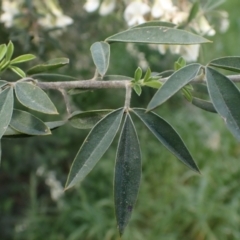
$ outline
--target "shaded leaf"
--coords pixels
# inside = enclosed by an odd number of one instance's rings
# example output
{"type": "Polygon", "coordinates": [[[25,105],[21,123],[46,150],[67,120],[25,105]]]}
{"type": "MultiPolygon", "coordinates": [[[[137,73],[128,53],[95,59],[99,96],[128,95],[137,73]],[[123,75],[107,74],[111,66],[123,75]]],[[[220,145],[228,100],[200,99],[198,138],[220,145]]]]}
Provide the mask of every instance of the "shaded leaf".
{"type": "Polygon", "coordinates": [[[114,192],[115,210],[119,232],[122,236],[124,230],[128,223],[132,213],[137,197],[139,189],[141,177],[141,153],[138,139],[136,131],[133,123],[131,118],[129,114],[127,114],[124,122],[122,131],[119,140],[116,158],[115,172],[114,185],[114,192]]]}
{"type": "Polygon", "coordinates": [[[143,82],[145,83],[145,82],[149,81],[152,73],[151,74],[151,70],[148,66],[148,68],[144,76],[143,82]]]}
{"type": "Polygon", "coordinates": [[[23,55],[22,55],[13,59],[14,60],[11,60],[10,64],[16,64],[29,61],[35,59],[36,57],[32,54],[25,54],[23,55]]]}
{"type": "Polygon", "coordinates": [[[34,79],[45,81],[70,81],[78,79],[76,78],[71,76],[59,74],[51,73],[38,73],[40,74],[35,74],[30,76],[34,79]]]}
{"type": "Polygon", "coordinates": [[[240,57],[234,56],[232,57],[224,57],[212,60],[209,64],[211,66],[212,66],[223,69],[228,70],[235,72],[236,72],[240,73],[240,57]]]}
{"type": "Polygon", "coordinates": [[[0,93],[0,138],[2,137],[6,130],[10,122],[12,116],[13,108],[13,103],[14,99],[13,94],[13,88],[11,87],[9,87],[5,89],[0,93]]]}
{"type": "Polygon", "coordinates": [[[46,72],[60,68],[70,63],[68,58],[57,58],[55,59],[49,60],[48,62],[41,64],[37,65],[33,67],[26,71],[30,75],[39,73],[46,72]]]}
{"type": "Polygon", "coordinates": [[[159,116],[153,112],[149,112],[145,113],[145,109],[140,109],[134,108],[133,111],[142,121],[156,137],[163,145],[181,161],[191,169],[197,172],[199,172],[199,170],[191,155],[188,150],[183,141],[176,131],[174,130],[172,126],[159,116]]]}
{"type": "Polygon", "coordinates": [[[73,127],[80,129],[90,129],[98,122],[104,117],[108,114],[114,110],[106,109],[102,109],[104,110],[97,110],[81,112],[74,112],[68,120],[73,127]]]}
{"type": "Polygon", "coordinates": [[[10,41],[7,46],[7,52],[6,50],[5,60],[6,62],[10,61],[14,51],[14,46],[12,42],[10,41]]]}
{"type": "Polygon", "coordinates": [[[44,124],[45,123],[33,115],[27,112],[15,109],[13,111],[12,118],[10,122],[10,127],[11,127],[15,130],[21,133],[31,135],[46,135],[51,134],[51,132],[49,128],[44,124]]]}
{"type": "Polygon", "coordinates": [[[140,85],[138,84],[134,84],[133,87],[134,90],[138,96],[140,96],[142,92],[142,89],[140,85]]]}
{"type": "Polygon", "coordinates": [[[50,122],[45,122],[45,124],[50,130],[54,130],[66,124],[68,122],[66,121],[54,121],[50,122]]]}
{"type": "Polygon", "coordinates": [[[198,84],[194,83],[192,84],[193,88],[193,93],[200,94],[209,95],[208,92],[207,86],[204,84],[198,84]]]}
{"type": "Polygon", "coordinates": [[[197,107],[206,111],[214,113],[217,113],[216,109],[215,109],[213,104],[212,103],[212,102],[197,98],[194,97],[192,100],[192,104],[197,107]]]}
{"type": "Polygon", "coordinates": [[[231,82],[228,78],[217,71],[206,66],[206,72],[207,84],[211,100],[215,108],[225,121],[226,125],[232,134],[240,141],[240,113],[238,105],[240,101],[240,93],[238,89],[233,82],[231,82]]]}
{"type": "Polygon", "coordinates": [[[34,135],[25,134],[18,131],[13,128],[9,125],[3,136],[3,138],[22,138],[31,137],[34,135]]]}
{"type": "Polygon", "coordinates": [[[197,1],[194,3],[193,4],[190,11],[187,21],[189,23],[196,17],[198,12],[199,12],[199,2],[197,1]]]}
{"type": "Polygon", "coordinates": [[[176,25],[170,22],[158,21],[150,21],[134,26],[131,28],[130,29],[134,28],[149,27],[154,27],[152,26],[159,27],[165,27],[172,28],[176,26],[176,25]]]}
{"type": "Polygon", "coordinates": [[[141,79],[142,75],[142,70],[139,66],[135,71],[134,76],[134,80],[132,81],[137,82],[141,79]]]}
{"type": "Polygon", "coordinates": [[[169,78],[156,93],[153,97],[148,105],[147,111],[151,110],[155,108],[163,103],[176,93],[183,87],[196,77],[198,73],[201,66],[200,64],[194,63],[196,64],[191,64],[187,66],[182,68],[174,73],[169,78]]]}
{"type": "Polygon", "coordinates": [[[107,70],[109,65],[110,53],[110,46],[108,43],[104,42],[95,42],[90,48],[92,56],[94,63],[97,68],[98,71],[101,76],[105,75],[105,74],[107,70]]]}
{"type": "Polygon", "coordinates": [[[1,88],[8,84],[8,82],[4,80],[0,80],[0,88],[1,88]]]}
{"type": "Polygon", "coordinates": [[[85,177],[93,168],[104,154],[111,144],[119,128],[123,114],[123,109],[121,108],[110,113],[97,123],[92,129],[86,138],[75,158],[70,171],[65,188],[67,189],[73,186],[78,182],[82,181],[85,177]]]}
{"type": "Polygon", "coordinates": [[[14,66],[10,66],[9,68],[18,75],[23,78],[27,76],[26,75],[24,71],[18,67],[14,66]]]}
{"type": "Polygon", "coordinates": [[[0,47],[0,62],[4,57],[6,53],[7,49],[7,48],[6,44],[1,44],[0,47]]]}
{"type": "Polygon", "coordinates": [[[127,42],[157,44],[178,44],[182,45],[195,44],[205,43],[210,42],[210,41],[202,37],[186,31],[178,29],[170,28],[166,27],[150,26],[151,27],[132,28],[126,31],[121,32],[107,38],[105,41],[110,42],[127,42]]]}
{"type": "Polygon", "coordinates": [[[40,88],[34,84],[25,82],[17,82],[15,86],[15,91],[17,98],[21,104],[22,104],[27,107],[36,111],[42,112],[48,114],[58,114],[58,113],[54,105],[46,93],[40,88]]]}

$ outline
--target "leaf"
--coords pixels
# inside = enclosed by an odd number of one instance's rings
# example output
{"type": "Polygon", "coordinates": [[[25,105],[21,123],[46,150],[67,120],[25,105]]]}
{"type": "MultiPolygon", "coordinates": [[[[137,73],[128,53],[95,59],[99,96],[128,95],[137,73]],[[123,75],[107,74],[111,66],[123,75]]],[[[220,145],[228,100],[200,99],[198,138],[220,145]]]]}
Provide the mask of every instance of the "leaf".
{"type": "Polygon", "coordinates": [[[151,27],[132,28],[126,31],[121,32],[109,37],[104,41],[106,41],[110,43],[115,42],[128,42],[139,43],[160,44],[178,44],[182,45],[197,44],[210,42],[210,41],[202,37],[186,31],[178,29],[170,28],[166,27],[150,26],[151,27]]]}
{"type": "Polygon", "coordinates": [[[90,48],[92,56],[94,63],[97,68],[98,71],[101,76],[105,75],[105,74],[107,70],[109,65],[110,53],[110,46],[108,43],[104,42],[95,42],[90,48]]]}
{"type": "Polygon", "coordinates": [[[81,112],[74,112],[68,120],[73,127],[80,129],[90,129],[98,122],[104,117],[108,114],[114,110],[106,109],[102,109],[104,110],[97,110],[81,112]]]}
{"type": "Polygon", "coordinates": [[[145,82],[149,81],[152,73],[151,74],[151,70],[148,66],[148,68],[144,76],[143,82],[145,83],[145,82]]]}
{"type": "Polygon", "coordinates": [[[231,71],[240,73],[240,57],[234,56],[232,57],[224,57],[212,60],[209,64],[211,66],[231,71]]]}
{"type": "Polygon", "coordinates": [[[17,82],[15,86],[15,91],[17,98],[21,104],[31,109],[48,114],[58,114],[57,110],[52,102],[48,96],[42,89],[35,85],[31,83],[23,82],[17,82]]]}
{"type": "Polygon", "coordinates": [[[213,104],[212,103],[212,102],[197,98],[194,97],[192,100],[192,104],[197,107],[206,111],[214,113],[217,113],[216,109],[215,109],[213,104]]]}
{"type": "Polygon", "coordinates": [[[10,64],[16,64],[29,61],[35,59],[36,57],[32,54],[25,54],[23,55],[22,55],[13,59],[14,60],[11,60],[10,64]]]}
{"type": "Polygon", "coordinates": [[[21,69],[15,66],[10,66],[9,68],[18,75],[23,78],[27,76],[26,75],[25,72],[21,69]]]}
{"type": "Polygon", "coordinates": [[[228,78],[217,71],[206,66],[206,72],[207,84],[210,97],[213,104],[218,113],[221,115],[231,133],[240,141],[240,112],[237,104],[240,102],[240,93],[238,89],[233,82],[231,82],[228,78]]]}
{"type": "Polygon", "coordinates": [[[137,82],[141,79],[142,75],[142,69],[139,67],[135,70],[134,79],[134,80],[132,81],[137,82]]]}
{"type": "Polygon", "coordinates": [[[162,86],[162,83],[158,80],[154,80],[146,82],[142,85],[146,86],[158,89],[162,86]]]}
{"type": "Polygon", "coordinates": [[[1,141],[0,143],[0,166],[1,164],[1,160],[2,154],[1,141]]]}
{"type": "Polygon", "coordinates": [[[51,122],[45,122],[45,124],[50,130],[54,130],[66,124],[67,121],[53,121],[51,122]]]}
{"type": "Polygon", "coordinates": [[[0,80],[0,88],[1,88],[8,84],[8,82],[4,80],[0,80]]]}
{"type": "Polygon", "coordinates": [[[5,59],[6,62],[10,61],[14,51],[14,46],[12,42],[10,41],[7,46],[7,49],[5,59]]]}
{"type": "Polygon", "coordinates": [[[13,94],[13,88],[11,87],[9,87],[5,89],[0,93],[0,138],[2,137],[6,130],[10,122],[12,116],[13,108],[13,103],[14,99],[13,94]]]}
{"type": "Polygon", "coordinates": [[[16,130],[9,125],[3,136],[4,138],[8,138],[23,137],[29,137],[33,135],[24,134],[16,130]]]}
{"type": "Polygon", "coordinates": [[[200,94],[209,95],[208,92],[207,86],[204,84],[195,83],[191,85],[193,86],[193,92],[197,94],[200,94]]]}
{"type": "Polygon", "coordinates": [[[123,108],[121,108],[112,112],[106,116],[95,125],[90,132],[86,138],[80,149],[77,154],[71,167],[70,173],[69,173],[65,189],[72,187],[78,182],[82,181],[86,176],[93,168],[104,154],[111,144],[119,128],[123,114],[123,108]]]}
{"type": "Polygon", "coordinates": [[[176,25],[170,22],[158,21],[150,21],[143,23],[132,27],[129,29],[135,28],[148,27],[152,26],[151,27],[155,26],[156,27],[165,27],[172,28],[176,26],[176,25]]]}
{"type": "Polygon", "coordinates": [[[187,101],[191,102],[193,97],[192,96],[191,92],[188,88],[184,87],[181,89],[183,94],[187,101]]]}
{"type": "Polygon", "coordinates": [[[140,85],[138,84],[134,84],[133,87],[134,90],[138,96],[140,96],[142,92],[142,89],[140,85]]]}
{"type": "Polygon", "coordinates": [[[46,135],[51,134],[51,132],[49,128],[39,119],[33,115],[27,112],[15,109],[13,111],[12,118],[10,122],[10,126],[15,130],[24,134],[33,135],[46,135]]]}
{"type": "Polygon", "coordinates": [[[45,81],[65,81],[76,80],[77,78],[71,76],[59,74],[51,73],[38,73],[40,74],[35,74],[30,76],[34,79],[45,81]]]}
{"type": "Polygon", "coordinates": [[[174,66],[174,70],[176,71],[186,66],[186,62],[184,58],[182,57],[181,57],[175,62],[174,66]]]}
{"type": "Polygon", "coordinates": [[[116,160],[115,170],[114,185],[114,192],[115,210],[119,232],[121,236],[130,219],[137,197],[139,189],[141,177],[141,153],[138,139],[136,131],[133,123],[131,118],[129,114],[127,114],[124,122],[118,145],[116,160]]]}
{"type": "Polygon", "coordinates": [[[1,44],[0,47],[0,62],[4,57],[6,53],[7,49],[7,48],[6,44],[1,44]]]}
{"type": "Polygon", "coordinates": [[[208,0],[203,7],[203,9],[207,10],[208,12],[214,9],[215,9],[226,1],[227,0],[217,0],[219,1],[213,0],[208,0]]]}
{"type": "Polygon", "coordinates": [[[201,66],[200,64],[194,63],[196,64],[191,64],[187,66],[182,68],[169,77],[169,78],[156,93],[153,97],[148,105],[147,110],[148,111],[149,111],[155,108],[163,103],[167,100],[177,92],[183,87],[195,78],[197,75],[201,66]]]}
{"type": "Polygon", "coordinates": [[[191,169],[194,171],[199,173],[199,170],[191,155],[188,150],[183,141],[176,131],[174,130],[172,126],[159,116],[153,112],[149,112],[145,113],[145,109],[140,109],[134,108],[133,111],[141,120],[155,136],[165,147],[181,161],[191,169]]]}
{"type": "Polygon", "coordinates": [[[199,2],[197,1],[194,3],[193,4],[190,11],[187,21],[189,23],[196,17],[198,12],[199,12],[199,2]]]}
{"type": "Polygon", "coordinates": [[[27,71],[28,75],[37,74],[37,73],[46,72],[60,68],[70,63],[68,58],[56,58],[54,59],[48,61],[48,62],[41,64],[37,65],[33,67],[28,70],[27,71]]]}

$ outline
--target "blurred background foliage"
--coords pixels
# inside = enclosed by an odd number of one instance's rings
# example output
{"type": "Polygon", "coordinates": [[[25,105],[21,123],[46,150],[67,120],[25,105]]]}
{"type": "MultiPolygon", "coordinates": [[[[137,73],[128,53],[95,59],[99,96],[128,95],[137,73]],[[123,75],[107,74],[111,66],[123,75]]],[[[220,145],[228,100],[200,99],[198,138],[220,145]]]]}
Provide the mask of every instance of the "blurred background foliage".
{"type": "MultiPolygon", "coordinates": [[[[199,240],[225,240],[240,239],[240,196],[239,185],[240,167],[239,163],[240,149],[239,144],[226,129],[220,117],[195,108],[179,94],[171,99],[155,111],[169,121],[180,134],[200,167],[202,174],[198,175],[192,172],[179,162],[162,146],[157,142],[140,122],[136,121],[136,126],[142,148],[143,170],[141,186],[137,203],[131,221],[122,239],[147,240],[161,239],[166,240],[190,239],[199,240]]],[[[112,184],[115,155],[116,141],[93,170],[79,186],[63,193],[62,189],[72,162],[75,155],[88,132],[74,129],[67,125],[54,131],[52,136],[21,139],[2,139],[2,160],[0,170],[0,240],[31,240],[80,240],[107,240],[118,239],[114,213],[112,184]]],[[[75,21],[59,35],[46,30],[39,32],[42,40],[36,45],[30,31],[24,31],[18,28],[7,28],[0,24],[0,44],[13,40],[16,48],[15,55],[27,53],[37,54],[38,58],[35,62],[42,62],[54,57],[70,57],[70,65],[58,71],[82,79],[92,78],[95,72],[89,49],[91,44],[119,31],[127,28],[120,12],[103,17],[95,13],[86,13],[82,7],[84,1],[80,0],[60,1],[60,5],[64,12],[75,21]]],[[[178,56],[169,54],[161,55],[152,49],[142,45],[128,46],[124,44],[114,44],[111,48],[111,61],[108,73],[132,76],[139,63],[139,55],[145,58],[153,71],[159,72],[172,68],[178,56]]],[[[202,46],[199,61],[206,64],[212,58],[230,55],[240,55],[240,19],[239,12],[240,2],[236,0],[224,2],[220,8],[228,11],[230,24],[228,31],[223,34],[218,33],[210,39],[215,43],[202,46]]],[[[106,108],[116,108],[122,106],[124,101],[124,90],[99,90],[73,96],[72,108],[84,110],[106,108]]],[[[155,90],[145,88],[141,97],[133,95],[132,106],[145,107],[155,90]]],[[[62,97],[58,92],[48,92],[64,117],[65,111],[62,97]]],[[[6,72],[2,78],[16,80],[16,76],[6,72]]]]}

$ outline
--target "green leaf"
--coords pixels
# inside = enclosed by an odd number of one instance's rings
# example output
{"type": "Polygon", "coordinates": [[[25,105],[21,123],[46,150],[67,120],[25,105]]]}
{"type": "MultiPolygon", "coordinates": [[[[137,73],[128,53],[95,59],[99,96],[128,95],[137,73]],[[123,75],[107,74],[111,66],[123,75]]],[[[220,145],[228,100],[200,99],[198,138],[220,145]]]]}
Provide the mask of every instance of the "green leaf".
{"type": "Polygon", "coordinates": [[[75,158],[70,171],[65,188],[67,189],[74,186],[78,182],[82,181],[86,176],[93,168],[104,154],[111,144],[120,126],[120,125],[124,110],[125,109],[121,108],[112,112],[106,116],[95,125],[90,132],[82,145],[75,158]]]}
{"type": "Polygon", "coordinates": [[[105,74],[107,70],[109,65],[110,53],[110,46],[108,43],[104,42],[95,42],[90,48],[92,56],[94,63],[97,68],[98,71],[101,76],[105,75],[105,74]]]}
{"type": "Polygon", "coordinates": [[[131,118],[129,114],[127,114],[124,122],[118,145],[117,153],[116,158],[115,173],[114,182],[114,192],[115,210],[119,232],[121,236],[130,219],[137,197],[139,189],[141,177],[141,153],[138,139],[136,131],[133,123],[131,118]]]}
{"type": "Polygon", "coordinates": [[[26,71],[30,75],[39,73],[46,72],[60,68],[70,63],[68,58],[57,58],[55,59],[49,60],[48,62],[41,64],[37,65],[33,67],[26,71]]]}
{"type": "Polygon", "coordinates": [[[138,43],[161,44],[177,44],[181,45],[196,44],[205,43],[210,42],[210,41],[202,37],[186,31],[178,29],[170,28],[166,27],[150,26],[151,27],[132,28],[126,31],[121,32],[107,38],[105,41],[110,42],[131,42],[138,43]]]}
{"type": "Polygon", "coordinates": [[[0,88],[1,88],[8,84],[8,82],[4,80],[0,80],[0,88]]]}
{"type": "Polygon", "coordinates": [[[158,21],[149,21],[144,23],[131,27],[130,29],[136,28],[149,27],[154,27],[152,26],[159,27],[165,27],[172,28],[176,26],[176,25],[170,22],[158,21]]]}
{"type": "Polygon", "coordinates": [[[182,57],[181,57],[175,62],[174,66],[174,70],[176,71],[186,66],[186,62],[184,58],[182,57]]]}
{"type": "Polygon", "coordinates": [[[195,64],[191,64],[187,66],[182,68],[169,77],[169,78],[156,93],[148,105],[147,111],[151,110],[155,108],[163,103],[176,93],[187,84],[196,77],[201,67],[201,65],[196,63],[195,64]]]}
{"type": "Polygon", "coordinates": [[[16,130],[9,125],[3,136],[5,138],[15,138],[22,137],[20,138],[25,137],[29,137],[33,135],[24,134],[16,130]]]}
{"type": "Polygon", "coordinates": [[[207,86],[204,84],[195,83],[191,85],[193,86],[193,92],[197,94],[200,94],[209,95],[208,92],[207,86]]]}
{"type": "Polygon", "coordinates": [[[203,9],[208,11],[208,12],[212,10],[217,8],[219,6],[225,2],[227,1],[225,0],[217,0],[219,1],[213,0],[208,0],[203,7],[203,9]]]}
{"type": "Polygon", "coordinates": [[[45,124],[50,130],[54,130],[66,124],[68,122],[66,121],[54,121],[50,122],[45,122],[45,124]]]}
{"type": "Polygon", "coordinates": [[[197,98],[194,97],[192,100],[192,104],[197,107],[206,111],[214,113],[217,113],[216,109],[215,109],[213,104],[212,103],[212,102],[197,98]]]}
{"type": "Polygon", "coordinates": [[[137,82],[141,79],[142,75],[142,70],[139,66],[135,71],[134,76],[134,80],[132,81],[137,82]]]}
{"type": "Polygon", "coordinates": [[[102,109],[104,110],[97,110],[81,112],[74,112],[68,120],[70,123],[74,128],[83,129],[90,129],[98,122],[104,117],[108,114],[114,110],[106,109],[102,109]]]}
{"type": "Polygon", "coordinates": [[[228,78],[217,71],[206,66],[206,72],[207,84],[210,97],[213,104],[218,113],[221,115],[231,133],[240,141],[240,113],[239,109],[237,105],[240,101],[240,93],[238,89],[233,82],[231,82],[228,78]]]}
{"type": "Polygon", "coordinates": [[[4,57],[6,53],[7,49],[7,48],[6,44],[1,44],[0,47],[0,62],[4,57]]]}
{"type": "Polygon", "coordinates": [[[181,89],[184,96],[187,100],[187,101],[191,102],[193,97],[192,96],[191,91],[186,87],[184,87],[181,89]]]}
{"type": "Polygon", "coordinates": [[[10,64],[16,64],[29,61],[35,59],[36,57],[32,54],[25,54],[23,55],[22,55],[13,59],[14,60],[11,60],[10,64]]]}
{"type": "Polygon", "coordinates": [[[5,89],[0,93],[0,138],[2,137],[8,126],[10,122],[12,116],[13,108],[13,99],[14,101],[13,92],[13,88],[11,87],[9,87],[5,89]]]}
{"type": "Polygon", "coordinates": [[[44,124],[45,123],[33,115],[27,112],[19,110],[14,109],[13,111],[12,118],[10,122],[10,126],[15,130],[24,134],[33,135],[46,135],[51,134],[51,132],[49,128],[44,124]]]}
{"type": "Polygon", "coordinates": [[[10,61],[14,51],[14,46],[12,42],[10,41],[7,46],[7,49],[5,59],[6,62],[10,61]]]}
{"type": "Polygon", "coordinates": [[[176,71],[173,70],[168,70],[164,71],[160,73],[159,72],[159,76],[163,77],[161,78],[169,77],[176,71]]]}
{"type": "Polygon", "coordinates": [[[152,73],[151,74],[151,70],[148,66],[148,68],[145,74],[143,81],[144,83],[150,80],[151,75],[152,73]]]}
{"type": "Polygon", "coordinates": [[[58,114],[58,113],[54,105],[48,96],[42,89],[35,85],[31,83],[23,82],[17,82],[15,86],[15,91],[17,98],[21,104],[31,109],[48,114],[58,114]]]}
{"type": "Polygon", "coordinates": [[[162,86],[162,83],[158,80],[154,80],[146,82],[142,85],[146,86],[158,89],[162,86]]]}
{"type": "Polygon", "coordinates": [[[21,69],[15,66],[10,66],[9,68],[18,75],[23,78],[27,76],[26,75],[25,72],[21,69]]]}
{"type": "Polygon", "coordinates": [[[138,109],[134,108],[133,111],[149,129],[163,145],[181,161],[191,169],[194,171],[199,172],[199,170],[191,155],[188,150],[183,141],[176,131],[174,130],[172,126],[159,116],[156,114],[152,112],[145,112],[145,109],[138,109]]]}
{"type": "Polygon", "coordinates": [[[140,96],[142,92],[142,89],[140,85],[138,84],[134,84],[133,87],[134,90],[138,96],[140,96]]]}
{"type": "Polygon", "coordinates": [[[231,71],[240,73],[240,57],[234,56],[232,57],[224,57],[212,60],[209,64],[211,66],[231,71]]]}
{"type": "Polygon", "coordinates": [[[70,81],[78,79],[76,78],[71,76],[59,74],[51,73],[38,73],[40,74],[35,74],[30,76],[34,79],[45,81],[70,81]]]}
{"type": "Polygon", "coordinates": [[[188,17],[187,22],[189,23],[196,17],[198,12],[199,12],[199,3],[197,0],[192,6],[188,17]]]}

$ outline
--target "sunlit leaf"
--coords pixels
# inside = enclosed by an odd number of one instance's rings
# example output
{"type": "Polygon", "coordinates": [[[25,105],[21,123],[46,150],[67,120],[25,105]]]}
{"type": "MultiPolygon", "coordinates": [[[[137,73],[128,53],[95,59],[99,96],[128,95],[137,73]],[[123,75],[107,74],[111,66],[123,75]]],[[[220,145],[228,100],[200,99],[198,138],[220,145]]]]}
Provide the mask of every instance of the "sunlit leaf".
{"type": "Polygon", "coordinates": [[[5,59],[6,63],[8,61],[10,61],[14,51],[14,46],[12,42],[10,41],[7,46],[7,51],[6,52],[5,59]]]}
{"type": "Polygon", "coordinates": [[[7,49],[7,48],[6,44],[1,44],[0,47],[0,62],[4,57],[6,53],[7,49]]]}
{"type": "Polygon", "coordinates": [[[158,21],[147,21],[147,22],[134,26],[131,28],[130,29],[134,28],[149,27],[154,27],[152,26],[159,27],[165,27],[172,28],[176,26],[176,25],[170,22],[158,21]]]}
{"type": "Polygon", "coordinates": [[[119,109],[112,112],[106,116],[95,125],[90,132],[86,138],[80,149],[77,154],[72,165],[67,181],[66,185],[66,189],[67,189],[73,186],[78,182],[82,181],[85,177],[93,168],[104,154],[111,144],[119,128],[123,114],[124,109],[119,109]]]}
{"type": "Polygon", "coordinates": [[[114,110],[106,109],[102,109],[104,110],[97,110],[81,112],[74,112],[68,120],[73,127],[80,129],[90,129],[98,122],[104,117],[108,114],[114,110]]]}
{"type": "Polygon", "coordinates": [[[147,111],[151,110],[155,108],[163,103],[176,93],[183,87],[196,77],[198,73],[201,66],[200,64],[194,63],[196,64],[191,64],[187,66],[182,68],[174,73],[169,78],[156,93],[148,105],[147,111]]]}
{"type": "Polygon", "coordinates": [[[20,55],[22,56],[17,57],[10,61],[10,64],[16,64],[29,61],[35,59],[36,57],[32,54],[23,54],[25,55],[20,55]]]}
{"type": "Polygon", "coordinates": [[[44,124],[45,123],[33,115],[27,112],[15,109],[13,111],[12,118],[10,122],[10,126],[15,130],[24,134],[33,135],[46,135],[51,134],[51,132],[49,128],[44,124]]]}
{"type": "Polygon", "coordinates": [[[13,88],[11,87],[9,87],[5,89],[0,93],[0,138],[2,137],[6,130],[10,122],[12,116],[13,108],[13,103],[14,99],[13,94],[13,88]]]}
{"type": "Polygon", "coordinates": [[[161,44],[177,44],[181,45],[196,44],[205,43],[210,42],[210,41],[202,37],[186,31],[184,30],[177,29],[165,27],[151,26],[150,27],[132,28],[126,31],[121,32],[107,38],[105,41],[110,42],[131,42],[138,43],[161,44]]]}
{"type": "Polygon", "coordinates": [[[132,213],[137,197],[139,189],[141,177],[141,153],[138,139],[136,131],[133,123],[131,118],[129,114],[127,114],[124,122],[118,145],[115,168],[114,189],[115,213],[116,213],[117,223],[120,235],[123,235],[124,230],[128,223],[132,213]]]}
{"type": "Polygon", "coordinates": [[[48,62],[41,64],[37,65],[33,67],[28,70],[27,71],[28,75],[36,74],[39,73],[46,72],[60,68],[70,63],[68,58],[57,58],[55,59],[49,60],[48,62]]]}
{"type": "Polygon", "coordinates": [[[197,107],[206,111],[214,113],[217,113],[216,109],[215,109],[213,104],[212,103],[212,102],[197,98],[194,97],[192,100],[192,104],[197,107]]]}
{"type": "Polygon", "coordinates": [[[10,66],[9,68],[18,75],[23,78],[27,76],[26,75],[24,71],[18,67],[14,66],[10,66]]]}
{"type": "Polygon", "coordinates": [[[25,82],[17,82],[15,86],[15,91],[17,98],[21,104],[22,104],[27,107],[36,111],[42,112],[48,114],[58,114],[58,113],[54,105],[46,93],[40,88],[34,84],[25,82]]]}
{"type": "Polygon", "coordinates": [[[90,48],[92,56],[94,63],[97,68],[98,71],[101,76],[105,75],[105,74],[107,70],[109,65],[110,53],[110,45],[106,42],[95,42],[90,48]]]}
{"type": "Polygon", "coordinates": [[[138,109],[134,108],[133,111],[142,121],[156,137],[165,147],[181,161],[191,169],[197,172],[199,172],[199,170],[191,155],[188,150],[183,141],[176,131],[174,130],[172,126],[159,116],[156,114],[152,112],[145,112],[145,109],[138,109]]]}
{"type": "Polygon", "coordinates": [[[162,83],[158,80],[154,80],[146,82],[142,85],[146,86],[158,89],[162,86],[162,83]]]}
{"type": "Polygon", "coordinates": [[[240,57],[234,56],[232,57],[224,57],[212,60],[209,64],[211,66],[212,66],[223,69],[228,70],[235,72],[236,72],[240,73],[240,57]]]}
{"type": "Polygon", "coordinates": [[[206,66],[206,72],[207,84],[212,103],[217,111],[222,117],[231,133],[240,141],[240,113],[237,102],[238,104],[240,101],[240,93],[238,89],[233,82],[231,82],[228,78],[217,71],[206,66]]]}

